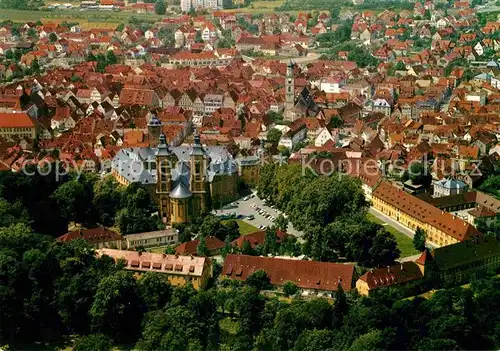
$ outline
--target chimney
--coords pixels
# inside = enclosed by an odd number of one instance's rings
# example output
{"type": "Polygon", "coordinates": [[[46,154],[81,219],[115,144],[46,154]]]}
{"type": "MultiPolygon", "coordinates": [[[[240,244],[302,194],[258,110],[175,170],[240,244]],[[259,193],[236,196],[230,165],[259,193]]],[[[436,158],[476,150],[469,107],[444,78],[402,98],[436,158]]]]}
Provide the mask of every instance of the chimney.
{"type": "Polygon", "coordinates": [[[191,253],[190,255],[190,259],[192,260],[193,259],[193,255],[191,253]]]}
{"type": "Polygon", "coordinates": [[[391,267],[389,266],[387,266],[387,269],[388,273],[391,273],[391,267]]]}
{"type": "Polygon", "coordinates": [[[404,271],[404,264],[405,263],[401,262],[400,267],[401,271],[404,271]]]}
{"type": "Polygon", "coordinates": [[[341,284],[342,283],[342,279],[339,275],[338,280],[338,284],[341,284]]]}
{"type": "Polygon", "coordinates": [[[166,254],[164,252],[162,255],[163,258],[166,258],[166,254]]]}
{"type": "Polygon", "coordinates": [[[454,216],[453,214],[453,220],[457,219],[456,218],[455,214],[454,216]]]}

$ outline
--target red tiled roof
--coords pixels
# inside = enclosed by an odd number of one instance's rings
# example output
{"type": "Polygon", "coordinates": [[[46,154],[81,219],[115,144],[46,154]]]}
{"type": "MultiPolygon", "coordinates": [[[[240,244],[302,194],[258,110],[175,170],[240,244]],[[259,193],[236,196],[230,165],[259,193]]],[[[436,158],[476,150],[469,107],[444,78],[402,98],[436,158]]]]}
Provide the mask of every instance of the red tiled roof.
{"type": "Polygon", "coordinates": [[[441,210],[436,207],[393,186],[389,183],[384,181],[380,183],[373,193],[373,197],[381,200],[396,208],[410,216],[438,229],[459,241],[463,241],[471,238],[476,235],[480,234],[477,229],[470,224],[457,217],[447,212],[441,210]]]}
{"type": "Polygon", "coordinates": [[[231,254],[226,257],[222,273],[226,277],[239,280],[244,280],[254,272],[261,269],[266,271],[272,285],[282,285],[288,281],[294,282],[299,288],[329,291],[336,291],[339,283],[346,292],[351,291],[354,271],[354,265],[350,264],[342,264],[326,262],[273,258],[231,254]]]}
{"type": "Polygon", "coordinates": [[[97,228],[85,229],[81,229],[69,232],[57,238],[56,241],[61,242],[68,242],[79,239],[83,239],[92,244],[97,243],[102,243],[110,241],[121,240],[123,236],[107,228],[103,227],[99,227],[97,228]]]}
{"type": "Polygon", "coordinates": [[[359,279],[367,283],[368,287],[371,289],[390,286],[407,282],[423,278],[423,276],[418,266],[413,262],[405,262],[400,264],[395,265],[385,268],[373,269],[362,275],[359,279]]]}
{"type": "MultiPolygon", "coordinates": [[[[183,243],[176,247],[176,254],[181,255],[197,255],[197,247],[200,241],[201,240],[197,239],[183,243]]],[[[223,241],[214,236],[208,236],[206,239],[206,245],[209,251],[217,250],[223,248],[225,245],[223,241]]]]}
{"type": "MultiPolygon", "coordinates": [[[[260,231],[252,233],[251,233],[240,237],[231,242],[232,245],[237,247],[242,248],[244,241],[248,241],[250,244],[252,248],[258,245],[260,245],[264,244],[266,232],[264,231],[260,231]]],[[[276,240],[278,243],[285,239],[287,235],[286,233],[279,230],[276,230],[276,234],[277,240],[276,240]]]]}
{"type": "Polygon", "coordinates": [[[26,113],[0,113],[0,128],[34,128],[34,123],[26,113]]]}

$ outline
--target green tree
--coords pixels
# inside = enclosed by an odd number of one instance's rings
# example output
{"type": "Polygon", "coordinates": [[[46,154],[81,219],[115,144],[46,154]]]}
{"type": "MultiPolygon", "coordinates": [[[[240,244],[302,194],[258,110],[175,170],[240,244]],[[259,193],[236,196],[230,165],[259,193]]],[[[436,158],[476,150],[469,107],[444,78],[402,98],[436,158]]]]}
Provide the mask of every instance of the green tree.
{"type": "Polygon", "coordinates": [[[334,295],[335,300],[334,305],[334,322],[337,326],[342,324],[344,316],[347,315],[349,306],[348,305],[347,299],[340,281],[335,292],[335,297],[334,295]]]}
{"type": "Polygon", "coordinates": [[[380,330],[374,330],[369,332],[358,337],[347,351],[377,351],[385,349],[383,346],[384,342],[382,334],[380,330]]]}
{"type": "Polygon", "coordinates": [[[131,272],[119,271],[114,274],[104,278],[99,282],[94,301],[90,311],[93,329],[100,332],[122,341],[133,340],[139,331],[143,315],[142,301],[138,293],[136,280],[131,272]]]}
{"type": "Polygon", "coordinates": [[[93,191],[94,195],[92,200],[92,204],[96,211],[100,223],[106,226],[110,226],[113,225],[117,212],[121,208],[122,199],[124,195],[122,186],[116,182],[115,178],[110,176],[102,179],[95,183],[93,191]]]}
{"type": "Polygon", "coordinates": [[[40,72],[40,66],[38,61],[36,58],[32,61],[31,65],[31,69],[34,74],[39,74],[40,72]]]}
{"type": "Polygon", "coordinates": [[[172,287],[167,278],[163,274],[154,272],[147,272],[137,281],[139,294],[146,305],[149,311],[160,309],[167,305],[170,300],[172,293],[172,287]]]}
{"type": "Polygon", "coordinates": [[[261,269],[259,269],[246,278],[246,283],[247,285],[254,288],[258,290],[266,290],[271,288],[270,279],[265,271],[261,269]]]}
{"type": "Polygon", "coordinates": [[[283,293],[287,296],[291,296],[296,294],[299,290],[295,283],[291,281],[286,281],[283,286],[283,293]]]}
{"type": "Polygon", "coordinates": [[[241,251],[242,254],[247,255],[255,255],[255,251],[252,247],[249,241],[248,240],[244,240],[242,244],[241,251]]]}
{"type": "Polygon", "coordinates": [[[52,194],[51,198],[55,201],[59,208],[63,217],[70,221],[81,223],[81,222],[85,221],[89,212],[91,199],[83,183],[75,179],[63,184],[52,194]]]}
{"type": "Polygon", "coordinates": [[[271,143],[274,146],[272,147],[277,147],[277,146],[282,135],[281,131],[275,128],[273,128],[269,130],[267,134],[267,141],[271,143]]]}
{"type": "Polygon", "coordinates": [[[48,38],[51,43],[53,43],[57,41],[58,39],[58,38],[57,34],[56,34],[52,32],[52,33],[49,34],[48,38]]]}
{"type": "Polygon", "coordinates": [[[272,254],[276,254],[277,248],[277,241],[278,239],[276,233],[276,227],[272,226],[266,229],[265,236],[264,245],[263,243],[262,251],[264,255],[272,254]]]}
{"type": "Polygon", "coordinates": [[[419,251],[421,251],[425,250],[426,235],[424,230],[419,227],[417,227],[412,241],[413,243],[414,248],[419,251]]]}
{"type": "Polygon", "coordinates": [[[203,43],[202,35],[201,30],[199,30],[196,32],[195,41],[197,43],[203,43]]]}
{"type": "Polygon", "coordinates": [[[280,231],[286,232],[288,227],[288,219],[283,216],[284,215],[280,215],[276,218],[275,223],[275,224],[280,231]]]}
{"type": "Polygon", "coordinates": [[[239,226],[237,221],[233,220],[228,220],[224,225],[224,226],[226,230],[226,238],[230,241],[232,241],[236,239],[240,236],[240,231],[239,226]]]}
{"type": "Polygon", "coordinates": [[[408,170],[409,176],[409,178],[413,184],[417,185],[421,185],[428,186],[432,180],[432,176],[431,176],[429,171],[424,166],[421,162],[412,162],[408,170]]]}
{"type": "Polygon", "coordinates": [[[155,3],[155,13],[158,15],[165,15],[166,11],[166,7],[165,2],[164,0],[157,0],[155,3]]]}
{"type": "Polygon", "coordinates": [[[203,257],[203,256],[207,257],[210,255],[209,252],[208,248],[206,244],[206,240],[204,236],[200,236],[199,242],[197,246],[197,255],[201,257],[203,257]]]}
{"type": "Polygon", "coordinates": [[[334,343],[335,337],[335,333],[331,331],[326,329],[322,330],[312,329],[314,330],[304,330],[300,335],[295,343],[293,350],[296,351],[315,351],[320,350],[331,351],[335,350],[332,346],[334,343]]]}
{"type": "Polygon", "coordinates": [[[2,198],[0,198],[0,227],[8,227],[20,223],[27,225],[30,223],[29,215],[26,209],[25,209],[20,201],[18,201],[13,204],[2,198]]]}
{"type": "Polygon", "coordinates": [[[112,340],[108,337],[102,334],[93,334],[81,337],[76,340],[73,350],[76,351],[108,351],[112,350],[112,340]]]}

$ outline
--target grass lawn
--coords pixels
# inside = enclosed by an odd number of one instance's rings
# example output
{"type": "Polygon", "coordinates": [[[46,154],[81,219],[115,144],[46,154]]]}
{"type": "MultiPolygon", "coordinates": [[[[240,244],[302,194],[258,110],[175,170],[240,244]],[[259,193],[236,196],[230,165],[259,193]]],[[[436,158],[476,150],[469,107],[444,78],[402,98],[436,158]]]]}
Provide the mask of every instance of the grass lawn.
{"type": "MultiPolygon", "coordinates": [[[[391,233],[395,236],[398,246],[401,252],[401,257],[406,257],[416,255],[420,252],[414,249],[412,241],[410,238],[393,227],[387,224],[383,226],[391,233]]],[[[368,212],[367,217],[370,221],[380,224],[386,224],[382,221],[368,212]]]]}
{"type": "MultiPolygon", "coordinates": [[[[239,227],[239,230],[241,235],[245,235],[259,231],[260,230],[256,227],[241,220],[235,220],[237,223],[239,227]]],[[[226,223],[230,220],[225,220],[221,222],[224,223],[226,223]]]]}

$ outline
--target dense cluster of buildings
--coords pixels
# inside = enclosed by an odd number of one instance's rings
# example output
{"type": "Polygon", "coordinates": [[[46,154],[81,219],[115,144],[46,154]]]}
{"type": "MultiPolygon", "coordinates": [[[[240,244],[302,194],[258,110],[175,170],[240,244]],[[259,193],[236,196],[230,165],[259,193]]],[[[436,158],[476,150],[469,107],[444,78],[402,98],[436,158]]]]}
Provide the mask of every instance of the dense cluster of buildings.
{"type": "MultiPolygon", "coordinates": [[[[413,11],[342,11],[340,21],[352,19],[351,40],[377,63],[366,68],[357,51],[340,51],[330,60],[320,58],[316,51],[319,36],[340,28],[326,12],[315,14],[269,13],[259,17],[242,12],[214,11],[206,15],[168,17],[152,25],[126,25],[115,28],[87,28],[78,24],[29,22],[21,25],[4,24],[0,28],[0,112],[0,170],[21,171],[27,165],[58,161],[85,171],[112,174],[123,187],[136,182],[144,186],[158,203],[159,213],[166,226],[189,222],[207,208],[232,201],[237,196],[240,185],[253,186],[258,183],[261,159],[272,160],[280,151],[282,159],[306,165],[318,173],[340,171],[361,179],[363,189],[373,208],[411,230],[424,229],[431,251],[425,251],[417,261],[367,272],[355,284],[351,265],[230,255],[224,264],[223,275],[241,280],[259,268],[267,271],[273,285],[280,286],[290,279],[306,293],[330,293],[340,283],[347,292],[355,286],[364,294],[378,287],[430,279],[438,275],[445,279],[463,280],[475,270],[497,268],[496,244],[477,230],[478,223],[494,224],[500,211],[499,200],[478,190],[478,186],[500,166],[500,73],[498,21],[479,22],[474,4],[455,2],[443,12],[430,1],[416,2],[413,11]],[[413,163],[424,163],[425,183],[407,176],[413,163]],[[282,134],[276,142],[267,137],[278,130],[282,134]],[[462,261],[448,258],[457,251],[462,261]]],[[[143,254],[120,250],[177,243],[177,232],[170,230],[121,236],[102,227],[71,232],[58,239],[63,242],[83,238],[133,271],[157,270],[171,275],[176,285],[196,280],[199,287],[208,279],[209,259],[193,258],[190,265],[182,255],[195,255],[196,242],[178,248],[179,256],[143,254]]],[[[220,9],[220,0],[180,0],[183,11],[200,8],[220,9]]],[[[241,248],[245,239],[253,246],[263,240],[263,232],[236,239],[232,244],[241,248]]],[[[211,253],[218,254],[223,246],[213,237],[207,243],[211,253]]],[[[155,5],[139,3],[131,5],[148,12],[155,5]]],[[[99,2],[100,6],[120,6],[119,2],[99,2]]]]}

